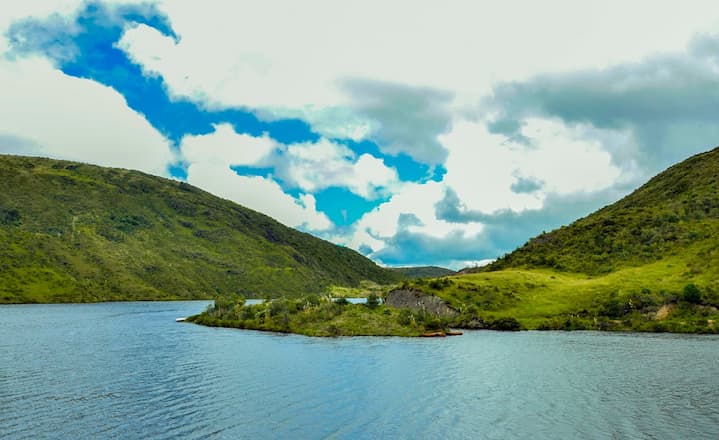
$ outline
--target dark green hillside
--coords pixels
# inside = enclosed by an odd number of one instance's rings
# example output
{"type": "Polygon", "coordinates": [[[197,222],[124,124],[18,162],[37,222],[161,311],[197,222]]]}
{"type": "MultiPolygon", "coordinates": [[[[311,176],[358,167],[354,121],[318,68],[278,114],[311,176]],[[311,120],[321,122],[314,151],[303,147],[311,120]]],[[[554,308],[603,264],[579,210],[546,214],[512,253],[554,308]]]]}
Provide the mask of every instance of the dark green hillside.
{"type": "Polygon", "coordinates": [[[693,157],[666,170],[625,198],[567,226],[535,237],[523,246],[495,262],[484,270],[495,270],[520,267],[545,267],[562,271],[592,274],[609,273],[624,267],[634,267],[650,263],[669,256],[683,256],[690,267],[700,269],[707,266],[712,259],[716,262],[716,257],[708,258],[719,245],[719,148],[693,157]]]}
{"type": "Polygon", "coordinates": [[[0,302],[49,302],[196,298],[235,293],[253,296],[291,296],[322,291],[331,285],[354,286],[364,279],[386,284],[401,277],[394,272],[381,268],[352,250],[338,246],[284,226],[266,216],[200,190],[188,184],[121,169],[112,169],[65,161],[0,155],[0,302]]]}
{"type": "Polygon", "coordinates": [[[404,267],[390,268],[393,270],[410,279],[417,278],[432,278],[446,276],[456,273],[450,269],[434,266],[419,266],[417,267],[404,267]]]}

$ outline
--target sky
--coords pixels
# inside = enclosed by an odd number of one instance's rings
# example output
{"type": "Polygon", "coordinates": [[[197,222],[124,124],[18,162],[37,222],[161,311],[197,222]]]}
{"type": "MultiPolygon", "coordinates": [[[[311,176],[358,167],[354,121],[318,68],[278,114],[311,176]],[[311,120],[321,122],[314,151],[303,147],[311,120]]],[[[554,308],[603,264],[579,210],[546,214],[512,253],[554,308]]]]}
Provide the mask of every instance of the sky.
{"type": "Polygon", "coordinates": [[[50,157],[132,169],[184,181],[268,215],[285,224],[351,248],[385,266],[438,265],[455,269],[481,264],[507,253],[537,234],[564,225],[626,195],[667,166],[719,145],[719,6],[713,1],[567,1],[403,0],[205,1],[177,0],[157,1],[3,0],[0,16],[0,153],[50,157]]]}

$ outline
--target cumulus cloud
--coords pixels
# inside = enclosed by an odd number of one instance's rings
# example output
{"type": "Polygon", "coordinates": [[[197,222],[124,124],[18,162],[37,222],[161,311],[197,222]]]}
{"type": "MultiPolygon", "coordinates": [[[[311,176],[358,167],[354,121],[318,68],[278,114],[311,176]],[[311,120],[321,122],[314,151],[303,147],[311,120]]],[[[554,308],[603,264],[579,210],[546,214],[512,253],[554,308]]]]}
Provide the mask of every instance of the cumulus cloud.
{"type": "Polygon", "coordinates": [[[6,153],[38,155],[89,162],[100,165],[136,169],[159,175],[167,175],[167,165],[174,160],[168,141],[162,136],[139,114],[129,108],[121,95],[115,91],[92,81],[70,77],[57,70],[46,60],[34,58],[12,62],[5,60],[0,61],[0,148],[6,153]]]}
{"type": "Polygon", "coordinates": [[[272,139],[266,134],[258,137],[237,133],[230,124],[215,124],[214,132],[204,135],[188,135],[183,138],[181,146],[182,154],[189,163],[206,162],[218,162],[224,165],[254,165],[259,163],[277,149],[280,148],[280,144],[272,139]]]}
{"type": "Polygon", "coordinates": [[[230,124],[216,124],[214,133],[193,136],[189,135],[184,137],[181,144],[181,150],[188,163],[211,162],[224,166],[233,166],[237,165],[271,170],[274,177],[287,189],[299,189],[307,193],[313,193],[331,187],[345,188],[366,199],[375,199],[387,193],[399,182],[396,170],[385,165],[383,161],[369,154],[358,155],[345,146],[323,138],[315,142],[296,143],[288,145],[282,144],[269,137],[266,133],[260,137],[236,133],[230,124]]]}
{"type": "Polygon", "coordinates": [[[525,210],[540,209],[548,193],[567,194],[598,191],[614,185],[620,177],[620,170],[611,161],[611,157],[597,140],[587,140],[583,127],[569,127],[559,121],[535,118],[526,120],[520,134],[532,142],[533,147],[529,148],[515,138],[491,133],[484,122],[456,121],[451,132],[440,138],[450,152],[445,166],[448,171],[443,181],[457,196],[468,209],[489,213],[507,210],[518,212],[525,210]]]}
{"type": "Polygon", "coordinates": [[[397,171],[386,166],[383,161],[369,154],[363,154],[358,157],[353,151],[343,145],[332,142],[324,139],[314,143],[301,143],[288,145],[280,158],[275,157],[274,164],[278,177],[289,184],[310,192],[314,192],[334,186],[347,188],[352,192],[366,199],[374,199],[387,193],[398,181],[397,171]]]}

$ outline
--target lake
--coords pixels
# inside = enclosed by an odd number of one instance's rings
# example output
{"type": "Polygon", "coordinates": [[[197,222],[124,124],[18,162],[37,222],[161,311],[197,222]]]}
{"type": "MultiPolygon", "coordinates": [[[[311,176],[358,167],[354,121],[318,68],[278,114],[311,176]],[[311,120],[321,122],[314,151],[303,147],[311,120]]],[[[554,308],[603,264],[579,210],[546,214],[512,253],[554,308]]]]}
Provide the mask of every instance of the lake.
{"type": "Polygon", "coordinates": [[[0,439],[84,438],[163,439],[304,439],[327,438],[376,439],[515,439],[719,439],[719,337],[578,332],[465,332],[464,336],[449,338],[347,338],[325,339],[198,326],[174,320],[203,310],[208,302],[139,302],[68,305],[32,305],[0,306],[0,439]]]}

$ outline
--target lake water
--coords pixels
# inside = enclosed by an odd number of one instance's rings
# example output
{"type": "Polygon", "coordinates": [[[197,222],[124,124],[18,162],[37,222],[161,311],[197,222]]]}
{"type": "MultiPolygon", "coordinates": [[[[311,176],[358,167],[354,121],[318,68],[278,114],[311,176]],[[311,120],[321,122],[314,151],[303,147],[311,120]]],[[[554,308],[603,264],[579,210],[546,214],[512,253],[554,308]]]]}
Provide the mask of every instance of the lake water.
{"type": "Polygon", "coordinates": [[[174,322],[175,318],[203,311],[207,302],[152,302],[69,305],[0,306],[0,439],[74,439],[97,438],[156,439],[312,439],[316,438],[387,439],[573,439],[719,439],[719,337],[709,336],[541,332],[467,332],[461,337],[428,339],[378,338],[348,338],[324,339],[205,327],[174,322]]]}

